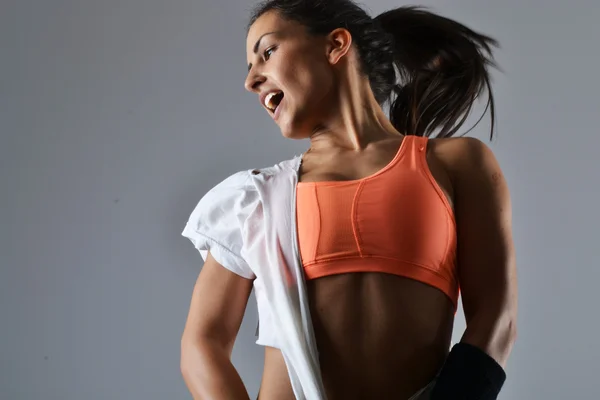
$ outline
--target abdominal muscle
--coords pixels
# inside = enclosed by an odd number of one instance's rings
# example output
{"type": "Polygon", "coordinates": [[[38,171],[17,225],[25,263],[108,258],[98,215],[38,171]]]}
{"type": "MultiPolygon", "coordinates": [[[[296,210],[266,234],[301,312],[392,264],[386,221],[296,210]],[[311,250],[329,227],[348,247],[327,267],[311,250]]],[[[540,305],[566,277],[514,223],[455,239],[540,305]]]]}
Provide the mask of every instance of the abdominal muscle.
{"type": "MultiPolygon", "coordinates": [[[[413,280],[390,274],[366,272],[341,274],[319,278],[306,282],[319,356],[322,376],[328,400],[379,399],[407,399],[431,381],[442,366],[449,350],[454,317],[454,309],[452,303],[440,290],[413,280]]],[[[263,376],[258,399],[263,400],[295,400],[286,366],[280,350],[266,346],[263,376]]]]}

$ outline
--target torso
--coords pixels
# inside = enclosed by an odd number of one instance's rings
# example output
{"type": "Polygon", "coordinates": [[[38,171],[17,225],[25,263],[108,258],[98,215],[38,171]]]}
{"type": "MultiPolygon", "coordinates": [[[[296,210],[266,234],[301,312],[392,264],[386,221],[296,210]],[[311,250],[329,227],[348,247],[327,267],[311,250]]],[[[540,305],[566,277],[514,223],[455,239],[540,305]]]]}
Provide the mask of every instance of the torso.
{"type": "MultiPolygon", "coordinates": [[[[440,290],[414,280],[394,275],[368,272],[334,275],[306,281],[324,385],[329,400],[342,399],[346,400],[372,398],[383,399],[406,399],[430,382],[443,364],[449,349],[454,319],[454,308],[450,300],[440,290]]],[[[300,182],[360,179],[373,174],[392,161],[402,141],[401,137],[380,142],[359,156],[351,155],[339,155],[316,158],[304,157],[299,177],[300,182]]],[[[280,350],[266,346],[265,351],[265,363],[259,396],[260,400],[295,400],[286,366],[280,350]]],[[[427,151],[427,162],[432,174],[452,206],[453,190],[444,163],[449,147],[445,144],[459,139],[430,139],[427,151]]]]}

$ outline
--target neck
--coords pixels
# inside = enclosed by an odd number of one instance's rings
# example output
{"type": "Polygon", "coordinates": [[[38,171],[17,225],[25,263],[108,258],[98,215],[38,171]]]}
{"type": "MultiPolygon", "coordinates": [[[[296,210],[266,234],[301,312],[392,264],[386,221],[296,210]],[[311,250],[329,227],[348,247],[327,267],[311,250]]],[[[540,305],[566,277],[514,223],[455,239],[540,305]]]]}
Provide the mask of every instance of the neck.
{"type": "Polygon", "coordinates": [[[372,143],[402,135],[393,126],[376,100],[371,90],[367,79],[350,74],[350,78],[339,84],[339,89],[335,91],[337,97],[331,102],[337,106],[331,107],[326,117],[327,122],[318,127],[310,137],[311,144],[309,151],[346,150],[360,152],[367,148],[372,143]]]}

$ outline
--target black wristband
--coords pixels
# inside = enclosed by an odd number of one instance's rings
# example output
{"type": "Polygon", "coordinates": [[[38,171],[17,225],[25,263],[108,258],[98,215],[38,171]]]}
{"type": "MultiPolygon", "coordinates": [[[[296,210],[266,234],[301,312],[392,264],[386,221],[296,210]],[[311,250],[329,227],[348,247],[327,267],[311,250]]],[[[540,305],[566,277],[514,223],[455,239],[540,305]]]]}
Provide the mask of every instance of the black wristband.
{"type": "Polygon", "coordinates": [[[432,400],[496,400],[499,393],[506,379],[505,370],[494,359],[482,350],[475,346],[462,342],[454,345],[439,373],[430,398],[432,400]]]}

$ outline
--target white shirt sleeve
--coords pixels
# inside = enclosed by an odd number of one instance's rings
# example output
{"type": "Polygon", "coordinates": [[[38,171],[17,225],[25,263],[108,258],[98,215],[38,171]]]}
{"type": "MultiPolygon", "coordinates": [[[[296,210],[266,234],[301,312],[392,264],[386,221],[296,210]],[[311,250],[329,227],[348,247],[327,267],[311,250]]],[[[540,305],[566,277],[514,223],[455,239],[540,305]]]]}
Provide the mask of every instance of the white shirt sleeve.
{"type": "Polygon", "coordinates": [[[242,231],[245,222],[248,216],[257,205],[259,198],[255,188],[251,183],[249,171],[239,171],[228,177],[209,190],[200,200],[190,216],[181,235],[189,238],[199,252],[204,261],[206,261],[209,249],[214,259],[228,270],[248,279],[253,279],[257,277],[241,254],[243,246],[242,231]]]}

